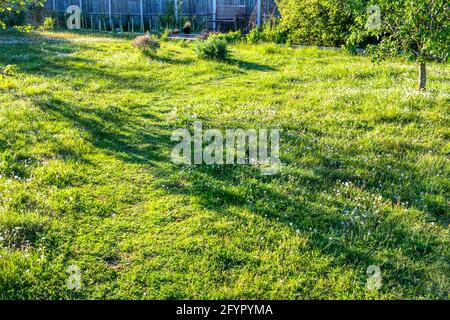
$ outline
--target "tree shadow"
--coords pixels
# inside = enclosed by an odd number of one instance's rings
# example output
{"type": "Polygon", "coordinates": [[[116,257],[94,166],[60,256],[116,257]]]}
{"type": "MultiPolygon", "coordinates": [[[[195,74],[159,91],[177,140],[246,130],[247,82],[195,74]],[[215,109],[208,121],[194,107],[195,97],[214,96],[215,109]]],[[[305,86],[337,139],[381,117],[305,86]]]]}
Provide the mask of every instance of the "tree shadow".
{"type": "MultiPolygon", "coordinates": [[[[442,246],[442,239],[416,232],[402,223],[400,218],[385,220],[375,214],[364,221],[374,227],[369,230],[361,223],[344,214],[346,204],[338,199],[324,200],[323,194],[331,194],[341,181],[352,181],[356,186],[359,180],[356,171],[371,169],[368,163],[358,161],[356,170],[340,170],[342,161],[339,157],[319,155],[320,166],[310,164],[311,176],[298,171],[273,177],[261,176],[257,168],[246,166],[212,166],[202,165],[189,167],[188,173],[180,173],[181,167],[173,164],[168,156],[173,145],[170,139],[172,128],[168,125],[160,124],[162,119],[155,113],[142,113],[138,118],[152,121],[152,126],[146,126],[120,110],[112,111],[81,107],[48,93],[32,100],[35,105],[45,112],[87,132],[89,143],[125,162],[158,167],[157,176],[166,180],[164,192],[168,194],[185,195],[196,199],[201,207],[211,211],[220,216],[228,217],[233,214],[231,208],[238,208],[290,228],[293,236],[298,233],[308,239],[308,247],[332,258],[333,266],[349,266],[364,273],[369,265],[380,264],[389,271],[386,276],[389,284],[400,285],[408,290],[417,290],[417,278],[422,282],[431,281],[424,270],[414,265],[420,261],[430,259],[433,249],[442,246]],[[398,266],[393,255],[399,247],[412,267],[398,266]],[[274,186],[290,185],[288,193],[274,186]],[[385,249],[392,255],[382,259],[385,249]],[[241,193],[233,192],[233,187],[240,188],[241,193]]],[[[6,62],[18,64],[21,69],[28,73],[55,76],[63,74],[76,74],[86,81],[91,73],[95,73],[105,80],[110,80],[114,83],[113,87],[146,91],[159,89],[157,84],[142,84],[142,78],[134,76],[123,76],[96,66],[93,60],[67,56],[61,61],[55,61],[51,54],[29,44],[25,49],[34,57],[40,59],[39,65],[28,66],[27,62],[13,57],[6,57],[6,62]]],[[[273,67],[231,59],[226,62],[246,70],[265,71],[276,71],[273,67]]],[[[379,189],[376,174],[363,186],[371,193],[395,200],[389,190],[379,189]]],[[[298,164],[287,158],[282,158],[284,165],[295,168],[298,164]]],[[[421,190],[426,187],[417,174],[414,182],[421,190]]],[[[418,195],[405,193],[401,198],[411,200],[418,195]]],[[[293,139],[290,144],[298,147],[300,141],[293,139]]],[[[445,299],[449,292],[436,292],[445,299]]],[[[395,183],[397,175],[386,179],[395,183]]],[[[71,47],[67,53],[74,52],[76,48],[71,47]]],[[[172,60],[163,62],[178,64],[172,60]]],[[[441,220],[443,225],[449,221],[441,220]]]]}
{"type": "MultiPolygon", "coordinates": [[[[445,227],[450,224],[450,209],[447,201],[447,206],[432,198],[442,196],[442,190],[432,190],[425,181],[422,173],[418,171],[413,160],[409,161],[403,161],[409,153],[420,154],[425,156],[429,154],[429,148],[407,141],[395,143],[385,143],[372,146],[371,150],[365,151],[365,155],[356,153],[352,156],[334,153],[320,152],[321,147],[317,145],[310,150],[305,152],[318,159],[318,165],[311,170],[322,181],[328,181],[329,186],[342,182],[348,182],[370,193],[379,195],[396,206],[400,204],[404,207],[427,213],[434,221],[445,227]],[[374,151],[379,155],[388,155],[392,156],[376,162],[369,162],[363,158],[373,156],[374,151]],[[422,196],[425,190],[429,197],[424,200],[422,196]],[[361,180],[361,172],[365,172],[365,177],[361,180]],[[408,176],[408,180],[405,179],[405,172],[408,176]],[[385,186],[380,188],[380,182],[385,186]]],[[[309,142],[300,137],[291,137],[286,148],[293,148],[309,142]]],[[[295,162],[290,159],[286,158],[284,162],[287,166],[296,166],[295,162]]],[[[324,134],[318,131],[312,131],[308,133],[318,137],[324,134]]]]}
{"type": "Polygon", "coordinates": [[[244,70],[251,71],[260,71],[264,72],[273,71],[277,71],[277,69],[270,66],[257,63],[249,61],[245,61],[233,58],[229,58],[224,61],[228,64],[237,66],[242,69],[244,70]]]}
{"type": "Polygon", "coordinates": [[[194,59],[190,58],[178,59],[174,59],[170,57],[166,56],[159,55],[156,55],[150,59],[164,63],[175,65],[192,65],[195,61],[194,59]]]}
{"type": "Polygon", "coordinates": [[[78,42],[72,42],[66,39],[50,39],[38,34],[28,35],[18,34],[19,42],[11,44],[4,53],[0,53],[0,58],[1,64],[13,64],[17,66],[19,71],[29,74],[51,77],[63,77],[68,78],[71,82],[75,81],[83,85],[92,79],[92,73],[97,78],[103,80],[108,83],[110,88],[139,90],[143,92],[154,92],[161,84],[157,84],[154,79],[145,73],[129,74],[123,75],[119,73],[112,71],[107,65],[97,64],[97,60],[76,56],[75,53],[79,50],[87,50],[96,48],[88,43],[78,42]],[[18,54],[11,54],[11,52],[18,52],[18,54]]]}
{"type": "MultiPolygon", "coordinates": [[[[58,98],[51,97],[46,99],[34,99],[33,103],[43,111],[56,117],[68,121],[74,126],[81,128],[88,133],[88,140],[94,146],[103,150],[110,152],[123,161],[153,166],[157,166],[162,162],[170,162],[169,157],[164,156],[164,150],[170,147],[170,133],[169,128],[156,124],[151,127],[143,126],[136,121],[132,121],[129,117],[117,114],[113,114],[106,110],[93,109],[89,108],[84,109],[81,107],[70,104],[58,98]],[[109,124],[114,122],[114,127],[109,124]],[[142,149],[142,145],[147,146],[142,149]]],[[[152,119],[158,119],[155,115],[152,119]]]]}
{"type": "MultiPolygon", "coordinates": [[[[365,222],[371,225],[370,229],[351,219],[343,218],[344,205],[338,201],[331,201],[326,204],[320,204],[322,193],[329,191],[337,186],[334,180],[322,175],[312,178],[307,176],[293,175],[276,178],[276,184],[281,185],[295,181],[300,182],[295,186],[302,191],[297,194],[282,193],[266,185],[272,178],[262,177],[256,168],[238,166],[212,167],[201,165],[192,167],[188,176],[184,177],[190,183],[180,183],[180,179],[172,174],[165,183],[167,193],[194,197],[202,207],[226,218],[234,214],[236,208],[269,219],[274,223],[288,226],[292,231],[292,235],[299,234],[308,239],[308,247],[332,258],[332,266],[337,267],[345,266],[361,272],[361,285],[365,285],[367,267],[371,265],[380,265],[385,272],[383,274],[386,294],[392,286],[400,286],[407,290],[417,290],[417,282],[426,282],[435,287],[439,287],[434,279],[430,279],[426,269],[420,267],[422,261],[434,258],[433,250],[442,246],[442,240],[424,233],[419,234],[402,223],[401,219],[382,219],[378,216],[369,217],[365,222]],[[394,255],[400,247],[404,257],[405,265],[398,264],[394,255]],[[230,191],[237,187],[243,188],[238,192],[230,191]],[[308,194],[310,198],[306,199],[298,194],[308,194]]],[[[446,297],[446,292],[439,291],[435,293],[442,297],[446,297]]]]}

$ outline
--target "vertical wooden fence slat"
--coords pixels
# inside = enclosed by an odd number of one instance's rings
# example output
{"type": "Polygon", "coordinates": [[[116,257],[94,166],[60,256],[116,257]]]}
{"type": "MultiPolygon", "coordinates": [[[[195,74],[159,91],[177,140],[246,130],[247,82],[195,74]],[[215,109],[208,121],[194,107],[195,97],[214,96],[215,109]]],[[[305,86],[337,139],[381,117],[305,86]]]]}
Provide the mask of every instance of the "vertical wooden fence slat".
{"type": "Polygon", "coordinates": [[[144,32],[144,20],[143,5],[143,0],[140,0],[140,11],[141,27],[140,25],[141,29],[141,32],[144,32]]]}
{"type": "MultiPolygon", "coordinates": [[[[213,20],[216,20],[216,14],[217,4],[217,0],[213,0],[212,4],[213,20]]],[[[213,31],[216,31],[216,22],[213,22],[213,31]]]]}
{"type": "Polygon", "coordinates": [[[261,0],[257,0],[257,19],[256,23],[259,28],[261,25],[261,0]]]}
{"type": "Polygon", "coordinates": [[[173,0],[174,2],[175,19],[175,20],[177,27],[178,25],[179,18],[178,15],[178,0],[173,0]]]}
{"type": "Polygon", "coordinates": [[[108,0],[108,10],[109,22],[112,32],[114,29],[114,24],[112,18],[112,7],[111,0],[108,0]]]}

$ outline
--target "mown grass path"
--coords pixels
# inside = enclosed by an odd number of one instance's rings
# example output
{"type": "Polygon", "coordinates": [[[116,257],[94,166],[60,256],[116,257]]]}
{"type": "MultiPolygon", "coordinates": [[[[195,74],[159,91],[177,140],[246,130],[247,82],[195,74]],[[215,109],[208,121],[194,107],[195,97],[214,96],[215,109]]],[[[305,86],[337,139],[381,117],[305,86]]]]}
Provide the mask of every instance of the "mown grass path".
{"type": "Polygon", "coordinates": [[[130,45],[130,39],[83,34],[57,33],[25,35],[0,33],[0,65],[17,64],[17,76],[0,78],[0,298],[106,298],[110,299],[189,298],[356,299],[369,298],[449,298],[450,127],[450,66],[433,64],[429,68],[429,92],[416,92],[416,66],[398,60],[374,65],[368,58],[312,48],[294,49],[263,45],[232,45],[232,58],[224,63],[197,60],[189,44],[164,42],[157,58],[149,61],[130,45]],[[194,120],[202,120],[206,128],[282,128],[281,143],[282,172],[274,177],[262,177],[257,168],[245,166],[177,166],[170,161],[170,134],[174,128],[191,128],[194,120]],[[381,266],[382,284],[381,290],[366,290],[367,269],[371,265],[381,266]],[[82,289],[70,291],[66,284],[70,264],[81,268],[82,289]]]}

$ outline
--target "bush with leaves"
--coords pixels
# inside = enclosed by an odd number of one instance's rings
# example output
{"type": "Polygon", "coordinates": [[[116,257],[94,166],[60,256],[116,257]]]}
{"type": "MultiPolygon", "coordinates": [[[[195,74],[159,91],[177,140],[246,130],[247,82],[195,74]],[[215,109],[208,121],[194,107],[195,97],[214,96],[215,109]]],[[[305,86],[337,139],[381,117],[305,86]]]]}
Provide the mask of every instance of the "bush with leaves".
{"type": "Polygon", "coordinates": [[[23,19],[23,12],[27,9],[33,6],[44,6],[44,0],[0,0],[0,28],[4,28],[8,25],[15,25],[20,24],[20,20],[23,19]]]}
{"type": "Polygon", "coordinates": [[[170,31],[170,30],[166,28],[167,29],[165,29],[159,34],[159,38],[161,42],[164,42],[168,40],[167,38],[169,37],[170,31]]]}
{"type": "Polygon", "coordinates": [[[157,38],[153,36],[148,32],[147,31],[144,35],[136,37],[133,41],[133,46],[139,49],[143,54],[148,55],[150,56],[155,54],[160,47],[160,44],[157,38]]]}
{"type": "Polygon", "coordinates": [[[259,28],[255,28],[251,30],[250,31],[246,36],[246,41],[251,44],[254,44],[262,42],[263,39],[263,35],[260,29],[259,28]]]}
{"type": "Polygon", "coordinates": [[[286,33],[280,32],[276,26],[264,26],[264,29],[259,28],[255,28],[250,31],[246,36],[246,42],[253,44],[264,42],[283,43],[287,42],[287,38],[286,33]]]}
{"type": "Polygon", "coordinates": [[[269,25],[265,25],[262,32],[261,36],[264,42],[265,42],[279,43],[277,44],[289,42],[288,41],[286,32],[281,32],[278,27],[279,21],[279,19],[274,19],[273,23],[275,23],[271,26],[269,25]]]}
{"type": "Polygon", "coordinates": [[[54,19],[50,17],[46,17],[43,23],[39,28],[39,30],[43,31],[47,31],[52,30],[55,28],[55,23],[54,19]]]}
{"type": "Polygon", "coordinates": [[[217,35],[217,37],[224,40],[229,44],[233,44],[238,42],[243,38],[242,34],[243,33],[239,30],[235,31],[230,31],[226,33],[220,34],[217,35]]]}
{"type": "Polygon", "coordinates": [[[279,35],[284,35],[287,41],[293,43],[310,45],[331,46],[338,46],[345,43],[354,19],[353,12],[353,7],[366,1],[360,0],[304,0],[300,1],[296,0],[278,0],[278,7],[281,14],[281,18],[277,27],[279,35]]]}
{"type": "Polygon", "coordinates": [[[35,27],[33,25],[27,24],[26,25],[14,26],[13,28],[17,31],[23,33],[29,33],[35,30],[35,27]]]}
{"type": "Polygon", "coordinates": [[[16,71],[16,66],[14,65],[7,65],[5,66],[0,66],[0,74],[2,77],[5,76],[14,76],[16,71]]]}
{"type": "Polygon", "coordinates": [[[195,46],[195,51],[200,58],[210,60],[218,60],[216,61],[224,60],[228,57],[228,53],[227,42],[223,39],[221,39],[216,36],[210,36],[206,41],[198,40],[195,46]]]}

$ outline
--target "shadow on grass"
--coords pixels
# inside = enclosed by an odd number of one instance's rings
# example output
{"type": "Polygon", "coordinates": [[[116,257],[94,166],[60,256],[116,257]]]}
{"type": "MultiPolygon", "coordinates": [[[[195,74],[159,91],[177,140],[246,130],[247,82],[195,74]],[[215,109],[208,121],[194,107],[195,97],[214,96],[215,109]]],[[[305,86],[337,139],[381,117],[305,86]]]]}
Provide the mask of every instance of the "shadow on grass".
{"type": "Polygon", "coordinates": [[[167,56],[155,55],[151,57],[150,58],[150,59],[164,63],[175,65],[191,65],[196,61],[193,59],[188,59],[190,58],[184,59],[174,59],[170,57],[167,56]]]}
{"type": "MultiPolygon", "coordinates": [[[[369,217],[367,221],[371,226],[370,231],[363,225],[344,216],[345,204],[336,199],[324,201],[323,194],[330,195],[340,181],[358,181],[355,171],[368,169],[369,164],[362,162],[352,171],[339,170],[337,163],[341,160],[337,157],[319,156],[321,166],[309,165],[313,175],[308,176],[298,172],[271,177],[261,177],[256,168],[244,166],[223,166],[219,167],[193,166],[187,174],[182,174],[179,166],[173,165],[168,155],[173,145],[170,140],[171,128],[157,123],[163,121],[158,114],[144,113],[139,117],[153,122],[152,126],[145,126],[119,109],[114,113],[97,109],[81,107],[50,95],[46,97],[39,97],[33,101],[42,110],[88,132],[90,142],[96,147],[112,154],[123,161],[159,167],[158,178],[165,180],[168,187],[163,190],[169,194],[180,194],[195,198],[202,207],[219,215],[230,216],[232,208],[239,208],[286,226],[292,230],[292,235],[299,234],[306,238],[311,249],[320,251],[324,255],[332,257],[334,267],[351,267],[365,275],[366,268],[373,264],[381,264],[388,272],[384,274],[387,293],[390,286],[399,285],[411,291],[427,290],[417,287],[417,279],[423,283],[433,283],[433,279],[429,279],[424,268],[419,267],[421,261],[433,260],[433,249],[442,245],[440,239],[430,235],[416,232],[397,219],[382,220],[377,216],[369,217]],[[407,263],[399,267],[394,255],[399,247],[407,263]],[[282,192],[279,187],[289,185],[289,192],[282,192]],[[239,188],[240,192],[233,192],[233,187],[239,188]]],[[[89,79],[89,74],[94,72],[102,78],[113,81],[115,86],[141,90],[158,90],[158,85],[141,85],[142,78],[129,75],[123,76],[92,65],[90,60],[67,56],[61,61],[55,61],[40,49],[29,45],[25,48],[32,55],[41,60],[31,67],[11,56],[8,63],[15,63],[29,73],[43,73],[51,76],[63,73],[82,74],[83,79],[89,79]]],[[[264,71],[276,71],[273,67],[231,59],[225,62],[247,70],[264,71]]],[[[368,191],[393,199],[391,190],[378,188],[378,178],[374,175],[367,184],[368,191]]],[[[449,293],[441,291],[435,294],[445,299],[449,293]]],[[[417,178],[414,182],[422,189],[426,186],[417,178]]],[[[295,168],[296,163],[283,159],[285,164],[295,168]]],[[[388,177],[387,181],[396,184],[396,177],[388,177]]],[[[178,65],[176,61],[161,61],[178,65]]],[[[417,195],[410,193],[410,199],[417,195]]],[[[292,140],[292,147],[297,144],[292,140]]]]}
{"type": "MultiPolygon", "coordinates": [[[[101,111],[98,109],[83,108],[73,105],[54,97],[46,99],[40,99],[34,100],[34,104],[45,112],[63,120],[68,121],[74,126],[81,128],[89,134],[89,141],[96,147],[112,153],[117,157],[124,161],[135,163],[157,166],[159,162],[170,162],[169,158],[164,156],[163,149],[170,148],[170,133],[168,129],[160,125],[153,125],[151,128],[143,126],[125,115],[113,115],[107,111],[101,111]],[[109,124],[114,122],[114,127],[109,124]]],[[[156,115],[151,118],[157,119],[156,115]]]]}
{"type": "Polygon", "coordinates": [[[235,65],[242,69],[250,71],[277,71],[277,69],[267,65],[259,64],[254,62],[248,61],[244,61],[233,58],[228,58],[230,59],[225,60],[228,64],[235,65]]]}
{"type": "MultiPolygon", "coordinates": [[[[88,43],[75,42],[65,39],[46,38],[45,36],[37,34],[18,34],[17,38],[9,36],[3,39],[9,41],[17,40],[7,44],[8,47],[2,53],[0,50],[0,64],[13,64],[17,66],[19,71],[29,74],[51,77],[63,77],[68,79],[69,83],[74,81],[84,85],[92,80],[92,73],[97,80],[103,80],[109,84],[109,89],[123,89],[127,90],[132,89],[144,92],[152,92],[158,89],[161,84],[157,84],[154,79],[144,73],[137,75],[123,75],[113,71],[105,64],[98,64],[96,60],[92,59],[84,58],[73,55],[79,50],[87,50],[95,48],[88,43]]],[[[2,44],[2,38],[0,36],[0,47],[2,44]]]]}
{"type": "Polygon", "coordinates": [[[235,214],[236,208],[258,215],[275,223],[284,224],[292,230],[292,235],[299,234],[308,239],[308,247],[332,258],[332,266],[338,268],[345,265],[361,272],[361,286],[365,285],[365,271],[369,265],[380,265],[383,270],[384,292],[389,292],[391,286],[400,286],[407,290],[417,290],[417,281],[427,283],[436,288],[436,294],[444,298],[447,293],[440,291],[439,284],[429,277],[426,268],[421,267],[421,262],[435,258],[434,250],[442,245],[442,240],[425,233],[418,233],[402,222],[401,218],[383,220],[378,216],[368,217],[363,223],[370,224],[370,228],[342,216],[346,205],[335,200],[324,203],[321,195],[332,191],[336,186],[334,179],[322,174],[312,178],[299,175],[274,177],[262,177],[257,169],[237,166],[219,167],[195,166],[186,178],[190,183],[180,185],[178,178],[164,182],[169,194],[182,194],[197,199],[203,208],[225,217],[235,214]],[[299,192],[287,193],[277,191],[273,184],[280,186],[290,183],[286,180],[299,182],[294,187],[299,192]],[[407,262],[403,264],[396,263],[398,249],[401,249],[403,257],[407,262]],[[239,193],[234,189],[239,187],[239,193]],[[306,199],[303,194],[309,195],[306,199]]]}

